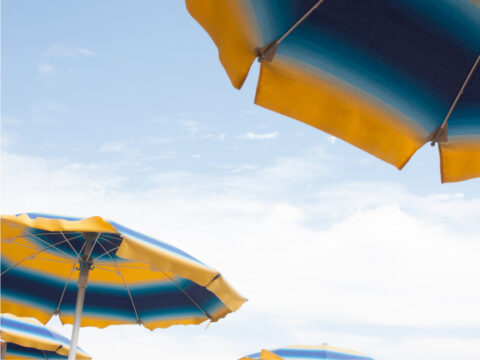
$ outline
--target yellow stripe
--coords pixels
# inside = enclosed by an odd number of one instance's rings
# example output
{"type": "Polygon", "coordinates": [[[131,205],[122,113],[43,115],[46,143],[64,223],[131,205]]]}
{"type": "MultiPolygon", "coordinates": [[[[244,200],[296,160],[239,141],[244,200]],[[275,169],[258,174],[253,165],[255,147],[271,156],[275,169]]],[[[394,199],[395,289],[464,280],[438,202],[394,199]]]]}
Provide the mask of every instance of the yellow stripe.
{"type": "Polygon", "coordinates": [[[247,1],[229,0],[186,0],[186,5],[189,12],[208,33],[218,48],[220,60],[228,75],[234,87],[238,89],[242,86],[248,74],[251,65],[256,56],[255,48],[263,46],[261,34],[255,19],[249,17],[254,13],[247,1]]]}
{"type": "Polygon", "coordinates": [[[283,360],[283,358],[267,350],[263,349],[261,352],[260,356],[260,360],[283,360]]]}
{"type": "Polygon", "coordinates": [[[423,145],[428,134],[424,129],[418,127],[393,109],[389,108],[356,90],[341,86],[316,69],[281,55],[277,53],[273,61],[262,63],[256,98],[256,104],[296,119],[336,136],[401,169],[418,148],[423,145]]]}
{"type": "Polygon", "coordinates": [[[25,356],[11,355],[7,353],[5,359],[6,360],[27,360],[38,359],[38,357],[31,358],[33,357],[29,356],[25,356]]]}
{"type": "Polygon", "coordinates": [[[54,351],[58,348],[60,344],[58,342],[50,341],[46,339],[41,339],[37,337],[31,336],[29,334],[28,338],[25,333],[11,331],[1,328],[1,335],[2,339],[8,343],[14,343],[21,346],[34,348],[49,351],[54,351]]]}
{"type": "Polygon", "coordinates": [[[480,177],[480,138],[475,138],[462,141],[455,141],[453,137],[446,142],[440,142],[439,147],[441,163],[441,172],[442,182],[454,182],[461,181],[477,177],[480,177]]]}
{"type": "Polygon", "coordinates": [[[7,300],[2,295],[1,300],[1,309],[2,313],[21,314],[22,317],[32,317],[38,320],[43,324],[45,324],[49,321],[53,314],[47,311],[45,311],[37,307],[33,307],[22,303],[12,302],[14,301],[7,300]]]}
{"type": "MultiPolygon", "coordinates": [[[[141,241],[125,236],[116,254],[125,259],[130,259],[148,264],[154,269],[170,272],[193,281],[201,286],[206,286],[211,291],[232,311],[237,310],[246,300],[229,285],[221,276],[213,281],[211,281],[218,273],[214,270],[206,267],[201,264],[194,262],[166,251],[158,247],[155,247],[145,242],[141,241]]],[[[216,317],[211,321],[216,321],[220,318],[216,317]]]]}
{"type": "MultiPolygon", "coordinates": [[[[205,286],[217,296],[231,312],[237,310],[246,300],[231,287],[221,276],[217,276],[218,272],[201,264],[144,241],[124,236],[116,255],[124,259],[132,261],[121,268],[121,272],[128,284],[134,284],[155,281],[166,281],[166,274],[171,277],[171,273],[190,280],[201,286],[205,286]],[[138,267],[141,269],[134,269],[126,266],[138,267]]],[[[41,218],[31,219],[26,215],[19,216],[2,216],[2,239],[10,239],[21,234],[17,230],[32,227],[49,231],[102,232],[119,233],[114,227],[100,217],[93,217],[77,221],[71,221],[41,218]]],[[[66,260],[62,257],[41,252],[36,258],[22,262],[22,267],[34,271],[44,272],[63,280],[63,276],[70,273],[73,263],[58,262],[53,260],[66,260]]],[[[2,255],[14,264],[33,254],[36,250],[21,246],[17,243],[30,246],[35,246],[25,238],[19,238],[12,242],[3,243],[2,255]]],[[[105,264],[98,263],[98,269],[92,270],[90,279],[92,283],[107,283],[123,286],[123,280],[116,272],[114,267],[109,267],[112,271],[107,271],[105,264]]],[[[226,315],[228,311],[213,315],[212,321],[216,321],[226,315]]],[[[78,277],[78,271],[73,271],[72,276],[72,281],[76,281],[78,277]]],[[[42,319],[46,318],[42,314],[42,319]]]]}
{"type": "Polygon", "coordinates": [[[19,228],[29,227],[49,231],[58,231],[93,232],[119,233],[112,225],[100,217],[96,216],[75,221],[71,221],[62,219],[39,218],[31,219],[26,213],[19,216],[2,215],[2,238],[20,235],[19,228]],[[10,226],[5,226],[7,224],[10,226]]]}

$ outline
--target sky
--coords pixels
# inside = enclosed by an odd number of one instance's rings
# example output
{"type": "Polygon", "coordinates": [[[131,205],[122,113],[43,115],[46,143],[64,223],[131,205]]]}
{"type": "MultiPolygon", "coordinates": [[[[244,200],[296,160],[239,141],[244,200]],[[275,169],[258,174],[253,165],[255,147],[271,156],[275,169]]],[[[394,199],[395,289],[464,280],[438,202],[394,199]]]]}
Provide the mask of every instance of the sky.
{"type": "MultiPolygon", "coordinates": [[[[138,326],[112,326],[105,329],[81,328],[79,344],[96,359],[236,359],[259,350],[296,344],[329,345],[357,350],[380,360],[471,360],[480,358],[480,237],[480,179],[450,184],[440,184],[438,148],[425,145],[401,171],[342,141],[306,125],[253,104],[258,68],[255,63],[242,91],[234,90],[221,66],[214,43],[186,11],[183,1],[69,1],[3,0],[2,5],[1,185],[3,214],[38,212],[84,217],[99,215],[176,246],[218,270],[248,301],[240,310],[211,325],[179,326],[151,331],[138,326]]],[[[48,324],[69,337],[72,328],[53,318],[48,324]]]]}

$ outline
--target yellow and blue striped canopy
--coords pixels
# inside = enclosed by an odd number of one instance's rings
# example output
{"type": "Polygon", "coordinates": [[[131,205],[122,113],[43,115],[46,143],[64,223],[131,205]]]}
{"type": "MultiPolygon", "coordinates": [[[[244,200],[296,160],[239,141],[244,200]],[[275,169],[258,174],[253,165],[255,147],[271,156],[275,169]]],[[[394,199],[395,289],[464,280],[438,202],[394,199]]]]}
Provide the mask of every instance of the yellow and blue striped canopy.
{"type": "Polygon", "coordinates": [[[150,329],[178,324],[198,324],[206,320],[216,321],[239,308],[246,300],[235,291],[218,272],[178,248],[136,232],[112,221],[107,221],[100,217],[92,217],[84,219],[35,214],[25,214],[17,216],[2,216],[1,221],[1,288],[2,292],[1,303],[2,312],[12,313],[16,315],[34,317],[44,323],[57,313],[63,323],[73,323],[79,271],[77,265],[85,244],[84,234],[93,232],[99,234],[90,254],[94,261],[86,291],[81,326],[95,326],[101,328],[114,324],[141,324],[150,329]]]}
{"type": "MultiPolygon", "coordinates": [[[[442,123],[480,53],[480,2],[476,0],[325,0],[282,40],[262,63],[255,101],[259,105],[299,120],[342,139],[401,169],[417,149],[430,140],[442,123]]],[[[234,87],[241,87],[255,58],[263,53],[268,46],[278,40],[320,0],[186,0],[188,11],[205,29],[217,45],[221,61],[234,87]]],[[[457,181],[480,176],[480,70],[477,70],[448,123],[446,138],[440,139],[441,168],[443,182],[457,181]]]]}
{"type": "Polygon", "coordinates": [[[326,345],[318,346],[304,346],[298,345],[272,350],[264,350],[260,353],[256,353],[243,358],[240,360],[288,360],[286,359],[295,360],[328,360],[372,360],[374,359],[355,351],[338,348],[326,345]]]}
{"type": "MultiPolygon", "coordinates": [[[[7,343],[6,356],[6,360],[49,359],[67,359],[69,350],[70,340],[62,335],[57,333],[41,324],[38,320],[31,318],[23,318],[15,316],[11,314],[1,314],[0,319],[0,333],[2,340],[7,343]]],[[[80,360],[88,360],[92,358],[78,347],[76,358],[80,360]]]]}

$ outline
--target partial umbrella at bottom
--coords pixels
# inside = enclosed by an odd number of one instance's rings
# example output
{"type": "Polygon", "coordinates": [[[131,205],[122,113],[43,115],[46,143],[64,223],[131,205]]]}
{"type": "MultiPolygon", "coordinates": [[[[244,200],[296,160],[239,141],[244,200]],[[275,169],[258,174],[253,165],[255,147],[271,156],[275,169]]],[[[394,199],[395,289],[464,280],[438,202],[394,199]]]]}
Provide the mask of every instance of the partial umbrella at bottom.
{"type": "Polygon", "coordinates": [[[298,345],[296,346],[292,346],[270,350],[263,350],[259,353],[252,354],[242,358],[239,360],[305,360],[307,359],[314,360],[373,360],[374,359],[356,351],[338,348],[329,345],[315,346],[306,346],[298,345]]]}
{"type": "MultiPolygon", "coordinates": [[[[70,340],[64,336],[46,327],[37,320],[32,318],[24,318],[15,316],[11,314],[1,314],[0,321],[0,335],[3,342],[2,346],[6,351],[2,356],[2,360],[53,359],[67,359],[70,340]]],[[[77,348],[76,360],[89,360],[92,358],[87,354],[81,348],[77,348]]]]}

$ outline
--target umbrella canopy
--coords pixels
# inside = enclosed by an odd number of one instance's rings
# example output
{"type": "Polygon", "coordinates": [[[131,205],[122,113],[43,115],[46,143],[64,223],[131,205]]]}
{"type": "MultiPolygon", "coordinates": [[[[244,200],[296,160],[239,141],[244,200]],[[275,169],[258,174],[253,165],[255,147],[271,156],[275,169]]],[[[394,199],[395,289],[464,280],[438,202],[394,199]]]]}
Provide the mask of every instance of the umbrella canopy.
{"type": "Polygon", "coordinates": [[[250,355],[239,360],[285,360],[283,359],[300,360],[310,359],[323,360],[329,359],[334,360],[372,360],[374,359],[355,351],[338,348],[326,345],[321,346],[293,346],[271,350],[262,350],[262,352],[250,355]]]}
{"type": "Polygon", "coordinates": [[[480,2],[472,0],[262,0],[185,0],[189,12],[206,30],[217,45],[221,62],[235,88],[241,87],[255,58],[262,62],[255,101],[259,105],[299,120],[342,139],[401,169],[420,146],[430,141],[440,143],[442,181],[457,181],[480,176],[480,95],[478,81],[480,69],[475,73],[480,57],[480,2]]]}
{"type": "MultiPolygon", "coordinates": [[[[66,359],[69,351],[69,339],[61,335],[46,327],[37,320],[32,318],[22,318],[9,314],[1,314],[0,319],[0,334],[2,339],[6,344],[6,360],[33,359],[66,359]]],[[[81,349],[77,350],[77,359],[87,360],[92,358],[81,349]]]]}
{"type": "Polygon", "coordinates": [[[78,326],[95,326],[101,328],[114,324],[141,324],[150,329],[163,328],[176,324],[198,324],[207,320],[216,321],[239,308],[246,300],[235,291],[217,271],[177,248],[134,231],[111,221],[107,221],[100,217],[81,219],[35,214],[25,214],[17,216],[1,216],[2,251],[1,255],[2,311],[22,316],[32,316],[45,323],[57,313],[63,323],[73,323],[72,346],[78,336],[78,326]]]}

